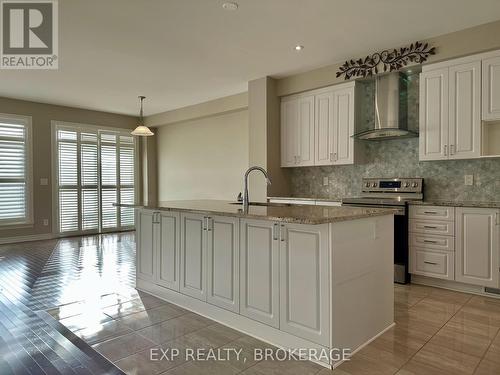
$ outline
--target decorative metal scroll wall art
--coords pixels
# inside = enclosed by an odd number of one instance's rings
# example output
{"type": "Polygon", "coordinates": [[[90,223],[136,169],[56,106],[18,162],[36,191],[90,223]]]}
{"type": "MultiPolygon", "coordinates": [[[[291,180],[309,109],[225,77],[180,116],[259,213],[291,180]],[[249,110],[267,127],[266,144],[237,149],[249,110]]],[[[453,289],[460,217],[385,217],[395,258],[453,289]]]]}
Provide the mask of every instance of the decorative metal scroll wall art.
{"type": "Polygon", "coordinates": [[[422,43],[417,41],[408,47],[401,47],[400,49],[386,50],[369,55],[362,59],[346,61],[339,69],[335,76],[339,77],[344,75],[346,80],[355,77],[368,77],[379,73],[379,65],[383,64],[383,72],[391,71],[397,71],[411,62],[422,63],[426,61],[430,55],[435,55],[435,47],[429,47],[428,43],[422,43]]]}

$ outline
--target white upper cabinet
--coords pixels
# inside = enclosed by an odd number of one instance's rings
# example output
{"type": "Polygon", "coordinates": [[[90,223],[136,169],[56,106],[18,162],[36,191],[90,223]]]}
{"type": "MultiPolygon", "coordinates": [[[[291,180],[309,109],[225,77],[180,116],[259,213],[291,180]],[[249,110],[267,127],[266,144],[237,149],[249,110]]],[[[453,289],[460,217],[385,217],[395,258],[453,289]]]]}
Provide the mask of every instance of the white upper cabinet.
{"type": "Polygon", "coordinates": [[[448,69],[450,79],[449,88],[449,158],[453,159],[480,158],[481,132],[481,61],[474,61],[474,62],[452,66],[448,69]]]}
{"type": "Polygon", "coordinates": [[[499,287],[499,273],[500,231],[499,218],[500,210],[496,209],[478,208],[456,208],[456,263],[455,280],[465,283],[497,288],[499,287]]]}
{"type": "Polygon", "coordinates": [[[482,62],[482,119],[486,121],[500,120],[500,52],[497,52],[498,56],[485,59],[482,62]]]}
{"type": "Polygon", "coordinates": [[[281,110],[281,135],[281,158],[283,167],[298,166],[310,166],[314,164],[314,96],[297,96],[282,101],[281,110]]]}
{"type": "Polygon", "coordinates": [[[347,87],[335,90],[334,95],[334,109],[333,113],[334,121],[333,120],[334,128],[332,143],[333,141],[333,164],[339,165],[346,164],[354,164],[354,140],[352,136],[354,133],[354,118],[355,114],[354,99],[354,84],[351,84],[347,87]]]}
{"type": "Polygon", "coordinates": [[[281,167],[354,164],[354,141],[352,137],[354,133],[354,82],[347,83],[288,97],[282,98],[281,111],[281,167]]]}
{"type": "Polygon", "coordinates": [[[497,145],[499,137],[499,127],[496,121],[500,120],[500,50],[424,66],[420,78],[420,147],[419,152],[420,160],[470,159],[495,156],[500,156],[500,149],[497,145]]]}
{"type": "Polygon", "coordinates": [[[282,167],[289,167],[296,166],[297,162],[298,144],[297,145],[298,135],[298,121],[299,117],[298,110],[299,107],[298,98],[288,100],[283,100],[281,104],[281,163],[282,167]]]}
{"type": "Polygon", "coordinates": [[[481,92],[481,61],[468,58],[437,64],[437,67],[429,66],[425,67],[420,77],[420,136],[419,140],[420,150],[420,160],[434,160],[479,158],[481,154],[480,150],[481,144],[481,118],[480,114],[481,92]]]}
{"type": "Polygon", "coordinates": [[[449,107],[448,98],[448,89],[449,81],[448,68],[445,68],[422,72],[420,76],[420,100],[419,129],[420,133],[419,140],[419,148],[420,160],[440,160],[448,158],[448,140],[449,132],[448,111],[449,107]]]}
{"type": "Polygon", "coordinates": [[[334,155],[334,118],[333,114],[334,110],[334,92],[332,90],[317,95],[315,101],[316,110],[315,139],[315,165],[328,165],[332,164],[334,155]]]}

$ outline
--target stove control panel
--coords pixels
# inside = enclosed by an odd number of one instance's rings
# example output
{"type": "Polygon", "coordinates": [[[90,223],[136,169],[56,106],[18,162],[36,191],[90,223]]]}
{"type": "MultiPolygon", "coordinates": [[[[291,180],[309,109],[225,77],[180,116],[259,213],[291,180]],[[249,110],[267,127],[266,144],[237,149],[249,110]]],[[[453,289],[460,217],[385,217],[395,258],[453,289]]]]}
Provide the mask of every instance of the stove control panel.
{"type": "Polygon", "coordinates": [[[386,178],[388,179],[380,178],[363,178],[362,185],[362,191],[366,193],[369,192],[376,192],[380,193],[387,192],[414,193],[422,193],[423,189],[423,178],[386,178]]]}

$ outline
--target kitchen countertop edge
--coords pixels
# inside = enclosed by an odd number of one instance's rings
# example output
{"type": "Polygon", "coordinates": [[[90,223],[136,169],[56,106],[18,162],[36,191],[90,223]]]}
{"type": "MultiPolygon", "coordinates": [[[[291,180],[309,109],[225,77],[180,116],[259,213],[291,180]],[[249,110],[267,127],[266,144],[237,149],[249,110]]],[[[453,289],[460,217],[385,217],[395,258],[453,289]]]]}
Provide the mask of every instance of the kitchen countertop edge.
{"type": "MultiPolygon", "coordinates": [[[[308,206],[315,210],[325,210],[332,213],[340,209],[344,211],[351,212],[359,211],[359,213],[339,215],[339,216],[320,217],[316,216],[314,217],[287,215],[280,215],[238,212],[234,212],[216,209],[205,209],[189,207],[168,206],[168,201],[163,205],[161,204],[157,205],[149,204],[145,205],[123,204],[114,203],[113,205],[117,207],[124,207],[140,209],[146,209],[162,211],[168,211],[187,212],[210,215],[214,215],[235,217],[262,220],[277,221],[281,222],[311,225],[349,221],[378,216],[392,215],[398,211],[391,208],[377,208],[363,209],[355,207],[328,207],[308,206]]],[[[296,206],[291,210],[298,210],[300,206],[296,206]]],[[[311,210],[311,208],[304,208],[304,210],[311,210]]],[[[281,208],[288,208],[283,206],[277,206],[281,208]]],[[[222,201],[214,201],[220,204],[222,201]]],[[[178,206],[179,201],[175,202],[178,206]]],[[[261,207],[270,207],[268,206],[258,206],[261,207]]]]}

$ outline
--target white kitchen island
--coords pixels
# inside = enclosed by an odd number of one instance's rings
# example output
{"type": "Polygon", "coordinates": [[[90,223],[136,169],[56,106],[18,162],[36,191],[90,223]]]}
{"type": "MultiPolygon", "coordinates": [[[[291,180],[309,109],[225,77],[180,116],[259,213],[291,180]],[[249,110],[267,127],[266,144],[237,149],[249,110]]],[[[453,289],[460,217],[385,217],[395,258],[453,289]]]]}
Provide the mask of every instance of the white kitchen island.
{"type": "Polygon", "coordinates": [[[393,325],[393,211],[389,209],[376,209],[349,207],[290,206],[286,205],[251,206],[245,213],[240,206],[223,201],[205,200],[201,201],[177,201],[137,207],[137,288],[282,348],[302,350],[300,354],[328,366],[339,364],[338,352],[353,353],[393,325]]]}

